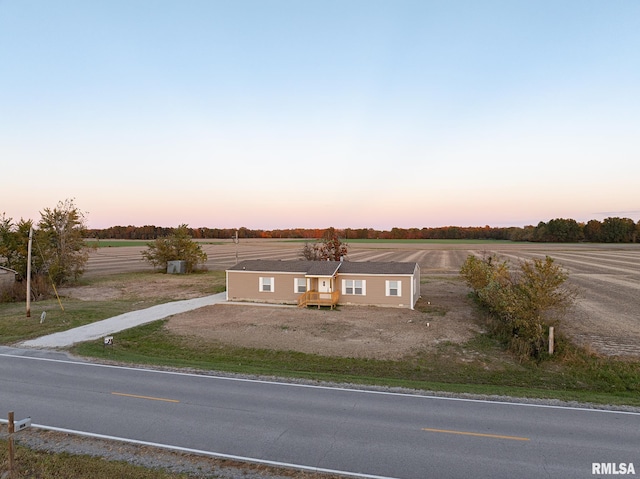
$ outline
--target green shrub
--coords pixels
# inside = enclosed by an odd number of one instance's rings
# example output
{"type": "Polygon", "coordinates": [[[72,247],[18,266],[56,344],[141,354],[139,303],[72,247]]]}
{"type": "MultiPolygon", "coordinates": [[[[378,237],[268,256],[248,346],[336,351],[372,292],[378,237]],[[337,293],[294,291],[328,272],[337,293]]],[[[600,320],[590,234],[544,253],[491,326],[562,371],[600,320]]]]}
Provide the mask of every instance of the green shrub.
{"type": "Polygon", "coordinates": [[[550,326],[557,327],[561,314],[574,302],[574,292],[565,286],[568,274],[548,256],[543,259],[522,262],[517,273],[512,273],[508,262],[499,260],[496,256],[486,256],[482,259],[469,255],[462,267],[460,273],[474,293],[481,304],[489,310],[496,323],[493,329],[497,335],[505,339],[510,349],[521,359],[532,358],[538,360],[544,359],[548,348],[548,335],[550,326]]]}

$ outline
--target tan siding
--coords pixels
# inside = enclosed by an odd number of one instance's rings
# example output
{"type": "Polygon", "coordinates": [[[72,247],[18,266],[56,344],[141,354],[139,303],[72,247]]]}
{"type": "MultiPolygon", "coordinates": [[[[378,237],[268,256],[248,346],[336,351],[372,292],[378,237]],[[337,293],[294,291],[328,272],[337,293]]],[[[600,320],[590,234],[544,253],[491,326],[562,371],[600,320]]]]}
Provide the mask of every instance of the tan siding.
{"type": "Polygon", "coordinates": [[[344,274],[338,274],[338,282],[341,294],[340,299],[340,304],[349,304],[368,305],[387,306],[404,307],[411,308],[411,287],[412,277],[406,276],[392,276],[344,274]],[[343,280],[366,280],[366,295],[347,295],[343,294],[342,284],[343,280]],[[399,281],[401,284],[401,296],[386,296],[386,281],[399,281]]]}
{"type": "MultiPolygon", "coordinates": [[[[420,273],[418,267],[413,275],[373,275],[349,273],[345,274],[338,273],[335,282],[335,290],[340,293],[339,304],[370,305],[394,307],[412,308],[420,295],[420,273]],[[366,280],[365,295],[343,295],[343,281],[345,280],[366,280]],[[386,281],[398,281],[400,285],[400,296],[386,296],[386,281]],[[412,298],[412,288],[415,288],[414,293],[412,298]]],[[[273,272],[239,271],[227,270],[227,300],[232,301],[246,301],[295,304],[300,294],[294,291],[294,278],[304,278],[306,274],[298,272],[293,273],[273,272]],[[260,277],[274,278],[274,292],[260,292],[260,277]]],[[[312,289],[317,289],[318,284],[311,284],[312,289]]],[[[318,280],[317,278],[311,278],[312,283],[318,280]]]]}
{"type": "Polygon", "coordinates": [[[227,297],[229,301],[244,301],[265,302],[288,303],[295,303],[299,295],[294,292],[294,278],[305,277],[299,273],[252,272],[236,271],[228,271],[227,297]],[[264,292],[260,291],[260,277],[269,277],[274,278],[274,291],[270,292],[264,292]]]}

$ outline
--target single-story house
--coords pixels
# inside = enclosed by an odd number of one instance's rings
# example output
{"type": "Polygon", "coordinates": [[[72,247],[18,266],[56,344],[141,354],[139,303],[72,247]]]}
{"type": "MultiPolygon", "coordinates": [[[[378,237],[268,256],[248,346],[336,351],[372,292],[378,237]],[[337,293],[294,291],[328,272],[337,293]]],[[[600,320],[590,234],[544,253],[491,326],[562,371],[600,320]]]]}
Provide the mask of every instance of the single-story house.
{"type": "Polygon", "coordinates": [[[297,304],[302,307],[327,305],[332,307],[337,304],[350,305],[370,305],[392,307],[401,307],[413,309],[420,295],[420,269],[416,262],[356,262],[295,260],[291,261],[275,260],[245,260],[226,270],[226,297],[228,301],[246,301],[288,304],[297,304]]]}

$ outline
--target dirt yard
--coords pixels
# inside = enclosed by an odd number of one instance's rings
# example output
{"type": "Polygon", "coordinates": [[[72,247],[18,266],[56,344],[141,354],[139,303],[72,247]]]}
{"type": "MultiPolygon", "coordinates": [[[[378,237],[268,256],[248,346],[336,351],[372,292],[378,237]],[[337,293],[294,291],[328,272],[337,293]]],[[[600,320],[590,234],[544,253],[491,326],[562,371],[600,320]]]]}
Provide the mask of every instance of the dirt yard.
{"type": "MultiPolygon", "coordinates": [[[[429,281],[421,286],[428,291],[418,303],[416,310],[375,307],[341,306],[336,310],[300,309],[294,306],[260,305],[248,303],[220,304],[203,308],[171,317],[166,326],[173,333],[191,337],[195,340],[245,347],[290,350],[329,356],[361,357],[384,359],[398,358],[416,351],[433,348],[443,342],[463,342],[469,339],[479,330],[478,321],[474,319],[474,310],[467,296],[467,289],[460,280],[449,278],[429,281]]],[[[107,281],[98,286],[85,286],[62,289],[60,294],[82,300],[109,300],[131,297],[140,298],[163,297],[177,299],[187,299],[203,295],[199,291],[207,277],[195,275],[187,277],[158,274],[153,280],[132,282],[107,281]]]]}
{"type": "Polygon", "coordinates": [[[479,329],[465,296],[465,287],[458,281],[447,281],[430,284],[429,296],[418,303],[420,311],[407,309],[354,306],[343,306],[335,310],[301,309],[291,306],[286,307],[237,304],[219,304],[175,316],[169,320],[166,327],[173,333],[189,336],[197,336],[198,340],[211,341],[243,347],[289,350],[322,355],[382,359],[396,359],[420,350],[432,348],[444,341],[463,342],[471,338],[479,329]]]}

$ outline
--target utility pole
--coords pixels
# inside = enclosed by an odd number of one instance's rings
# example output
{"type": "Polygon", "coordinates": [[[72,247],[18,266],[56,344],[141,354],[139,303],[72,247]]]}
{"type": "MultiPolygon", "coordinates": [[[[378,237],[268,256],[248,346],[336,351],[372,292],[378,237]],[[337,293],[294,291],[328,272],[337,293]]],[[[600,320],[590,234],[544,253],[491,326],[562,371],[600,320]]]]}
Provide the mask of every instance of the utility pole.
{"type": "Polygon", "coordinates": [[[31,267],[32,247],[32,243],[33,229],[31,226],[29,231],[28,246],[27,270],[27,274],[26,305],[26,316],[27,318],[31,317],[31,307],[30,303],[31,291],[31,267]]]}
{"type": "Polygon", "coordinates": [[[238,234],[238,230],[236,230],[236,234],[234,239],[235,247],[235,253],[236,265],[238,262],[238,245],[239,241],[238,234]]]}

